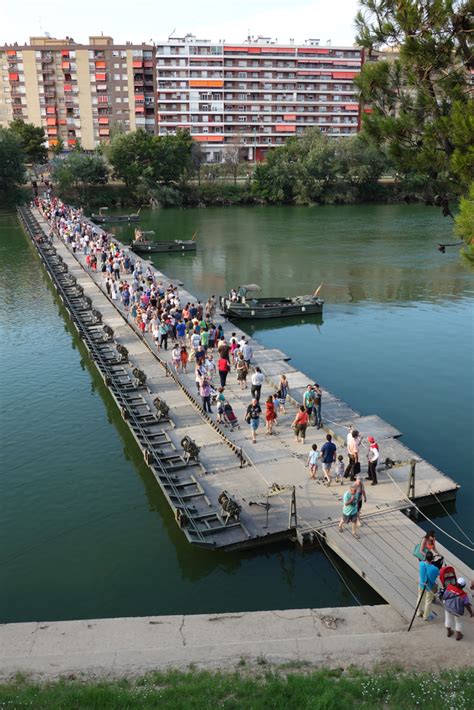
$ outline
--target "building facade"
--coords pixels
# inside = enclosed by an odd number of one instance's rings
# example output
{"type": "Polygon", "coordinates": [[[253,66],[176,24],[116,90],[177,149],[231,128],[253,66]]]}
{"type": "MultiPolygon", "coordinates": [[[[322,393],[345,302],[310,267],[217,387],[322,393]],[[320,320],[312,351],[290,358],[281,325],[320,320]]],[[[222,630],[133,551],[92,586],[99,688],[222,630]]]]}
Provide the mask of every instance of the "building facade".
{"type": "Polygon", "coordinates": [[[101,143],[109,141],[114,129],[128,131],[142,128],[157,135],[169,135],[186,128],[201,146],[208,161],[219,162],[231,153],[244,160],[262,160],[269,149],[283,144],[289,136],[299,135],[310,125],[333,137],[342,138],[356,134],[360,123],[359,106],[354,79],[360,71],[363,55],[359,47],[320,46],[319,40],[309,40],[303,45],[281,45],[263,37],[240,44],[214,43],[188,35],[152,45],[116,45],[110,37],[90,37],[87,45],[76,44],[70,37],[62,40],[45,37],[31,38],[29,46],[8,45],[0,47],[0,125],[7,125],[15,117],[44,127],[50,148],[60,140],[71,149],[79,139],[84,149],[92,149],[101,143]]]}

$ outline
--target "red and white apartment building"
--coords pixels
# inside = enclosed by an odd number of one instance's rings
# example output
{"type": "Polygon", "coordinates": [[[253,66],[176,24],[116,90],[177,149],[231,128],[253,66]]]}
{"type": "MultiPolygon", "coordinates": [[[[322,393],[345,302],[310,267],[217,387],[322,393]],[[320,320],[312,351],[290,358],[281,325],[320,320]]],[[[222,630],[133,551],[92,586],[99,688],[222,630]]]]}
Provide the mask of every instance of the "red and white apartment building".
{"type": "Polygon", "coordinates": [[[311,39],[302,44],[278,44],[265,37],[252,38],[240,44],[202,40],[189,35],[153,44],[115,44],[110,37],[91,37],[88,44],[77,44],[70,37],[63,40],[46,37],[31,38],[29,45],[0,45],[0,125],[7,125],[12,118],[19,117],[44,127],[51,147],[61,138],[66,147],[72,147],[79,138],[85,150],[109,140],[112,128],[119,125],[126,131],[142,128],[157,135],[171,135],[178,129],[187,129],[201,146],[209,162],[221,162],[228,150],[238,147],[242,160],[261,161],[270,149],[283,144],[288,137],[301,135],[306,127],[315,126],[331,137],[342,138],[356,134],[360,124],[360,111],[354,79],[360,73],[364,52],[358,47],[336,47],[311,39]]]}

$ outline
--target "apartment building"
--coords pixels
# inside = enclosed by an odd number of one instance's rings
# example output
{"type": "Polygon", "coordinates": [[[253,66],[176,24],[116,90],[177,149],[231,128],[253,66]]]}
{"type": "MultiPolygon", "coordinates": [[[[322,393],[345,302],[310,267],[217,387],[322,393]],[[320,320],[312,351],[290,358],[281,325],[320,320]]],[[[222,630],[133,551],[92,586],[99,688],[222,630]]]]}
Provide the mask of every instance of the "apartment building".
{"type": "Polygon", "coordinates": [[[15,117],[44,127],[49,146],[53,148],[61,138],[66,148],[73,148],[78,138],[85,149],[94,149],[99,143],[109,140],[112,126],[120,126],[125,132],[141,126],[154,133],[156,129],[154,103],[155,92],[154,47],[144,45],[115,45],[111,37],[90,37],[87,45],[76,44],[71,38],[59,39],[44,37],[32,37],[28,46],[0,46],[0,125],[7,125],[15,117]]]}
{"type": "Polygon", "coordinates": [[[182,39],[172,39],[155,47],[156,55],[158,133],[164,136],[179,127],[189,129],[193,138],[201,143],[210,160],[221,160],[230,146],[239,147],[243,158],[260,161],[271,147],[283,144],[287,137],[300,134],[309,126],[317,126],[330,136],[343,137],[355,134],[359,126],[359,108],[354,79],[360,71],[363,53],[356,47],[321,47],[318,40],[308,40],[304,46],[277,45],[265,37],[238,45],[197,40],[189,35],[182,39]]]}
{"type": "Polygon", "coordinates": [[[241,44],[215,43],[188,35],[152,45],[115,45],[111,37],[90,37],[87,45],[76,44],[72,39],[31,38],[29,46],[0,46],[0,125],[5,125],[16,116],[44,127],[51,147],[61,138],[67,148],[74,146],[77,140],[88,150],[109,139],[114,127],[128,131],[140,127],[159,135],[174,134],[178,128],[186,128],[202,147],[208,161],[221,161],[231,152],[251,161],[262,160],[268,150],[283,143],[290,136],[299,135],[309,126],[315,126],[332,137],[343,138],[357,133],[360,121],[358,100],[354,82],[363,61],[362,51],[356,47],[320,46],[319,40],[307,40],[304,45],[277,44],[268,38],[251,39],[241,44]]]}

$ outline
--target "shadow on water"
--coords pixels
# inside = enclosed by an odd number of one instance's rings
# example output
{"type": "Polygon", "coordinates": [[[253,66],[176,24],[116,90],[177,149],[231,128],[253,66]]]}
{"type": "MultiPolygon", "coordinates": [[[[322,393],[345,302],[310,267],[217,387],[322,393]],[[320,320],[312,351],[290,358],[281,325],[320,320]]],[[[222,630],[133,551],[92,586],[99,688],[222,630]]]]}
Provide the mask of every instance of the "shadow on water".
{"type": "Polygon", "coordinates": [[[318,332],[320,328],[324,323],[323,314],[315,314],[303,316],[291,316],[283,318],[253,319],[233,319],[228,321],[235,325],[236,329],[244,331],[250,335],[253,335],[267,331],[272,331],[287,328],[294,326],[314,326],[318,332]]]}

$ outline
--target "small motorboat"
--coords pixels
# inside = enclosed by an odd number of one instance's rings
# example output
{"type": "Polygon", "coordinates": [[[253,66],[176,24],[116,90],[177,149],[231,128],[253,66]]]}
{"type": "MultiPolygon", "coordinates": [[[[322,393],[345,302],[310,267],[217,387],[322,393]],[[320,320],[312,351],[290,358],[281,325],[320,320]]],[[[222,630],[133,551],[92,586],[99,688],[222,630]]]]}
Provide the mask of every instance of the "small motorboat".
{"type": "Polygon", "coordinates": [[[233,290],[228,296],[221,297],[221,306],[224,314],[230,317],[251,319],[284,317],[305,314],[322,314],[324,301],[318,295],[322,285],[316,290],[315,295],[300,296],[284,298],[257,298],[247,295],[262,290],[257,284],[240,285],[237,291],[233,290]]]}
{"type": "Polygon", "coordinates": [[[152,236],[156,233],[153,231],[143,231],[139,229],[135,229],[135,235],[130,248],[136,253],[169,252],[196,251],[197,245],[195,240],[196,232],[191,240],[177,240],[169,241],[161,240],[159,241],[145,238],[150,235],[152,236]]]}
{"type": "Polygon", "coordinates": [[[99,210],[99,214],[91,214],[91,220],[98,224],[115,223],[123,223],[138,222],[140,218],[140,209],[137,213],[133,213],[125,215],[119,215],[113,214],[111,215],[103,214],[104,211],[108,210],[108,207],[101,207],[99,210]]]}

